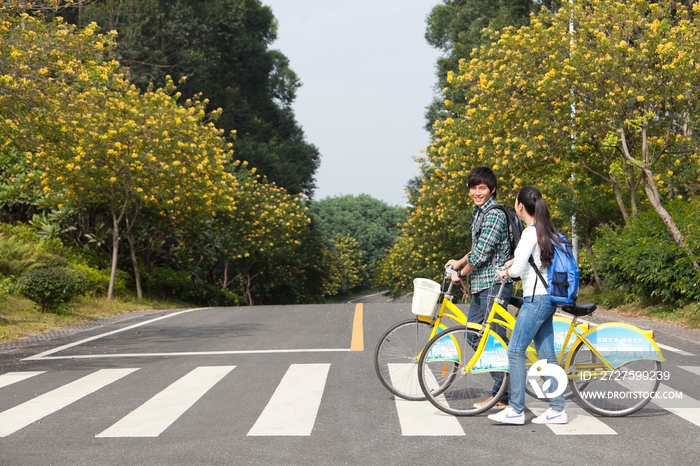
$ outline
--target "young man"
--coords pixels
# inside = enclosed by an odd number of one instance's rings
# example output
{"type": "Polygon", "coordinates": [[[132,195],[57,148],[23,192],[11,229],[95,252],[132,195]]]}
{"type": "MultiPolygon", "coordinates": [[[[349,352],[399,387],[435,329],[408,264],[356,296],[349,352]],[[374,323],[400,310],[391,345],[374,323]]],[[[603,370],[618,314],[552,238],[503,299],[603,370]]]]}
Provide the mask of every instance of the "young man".
{"type": "MultiPolygon", "coordinates": [[[[500,282],[497,277],[496,267],[502,266],[512,255],[508,232],[508,226],[505,214],[499,209],[493,209],[484,215],[489,206],[496,204],[497,186],[496,176],[489,167],[479,166],[471,170],[468,177],[469,194],[475,204],[471,223],[472,239],[472,250],[459,260],[451,259],[445,264],[457,271],[452,274],[452,281],[457,284],[469,274],[472,295],[467,317],[469,322],[483,323],[491,309],[493,298],[497,293],[500,282]],[[482,228],[477,228],[480,223],[482,228]]],[[[503,381],[503,373],[493,373],[494,382],[492,397],[482,402],[475,403],[474,407],[479,407],[489,402],[499,389],[503,381]]],[[[512,293],[513,284],[510,280],[504,288],[502,296],[507,304],[512,293]]],[[[506,331],[502,326],[496,325],[493,330],[506,341],[506,331]]],[[[494,407],[505,408],[509,402],[506,394],[494,407]]]]}

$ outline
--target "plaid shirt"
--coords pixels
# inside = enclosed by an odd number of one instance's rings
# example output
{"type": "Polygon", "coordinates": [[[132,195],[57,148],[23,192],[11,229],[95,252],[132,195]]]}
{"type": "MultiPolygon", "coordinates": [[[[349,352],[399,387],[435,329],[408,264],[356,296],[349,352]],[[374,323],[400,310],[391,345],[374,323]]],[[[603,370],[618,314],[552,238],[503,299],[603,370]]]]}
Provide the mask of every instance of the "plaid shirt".
{"type": "Polygon", "coordinates": [[[494,265],[501,266],[505,263],[507,257],[511,255],[507,221],[504,213],[498,209],[491,210],[483,219],[480,234],[476,234],[475,229],[483,211],[490,206],[497,203],[494,198],[490,198],[481,208],[474,206],[471,225],[472,233],[472,250],[468,255],[467,262],[475,268],[471,273],[471,292],[476,293],[493,286],[498,282],[494,265]]]}

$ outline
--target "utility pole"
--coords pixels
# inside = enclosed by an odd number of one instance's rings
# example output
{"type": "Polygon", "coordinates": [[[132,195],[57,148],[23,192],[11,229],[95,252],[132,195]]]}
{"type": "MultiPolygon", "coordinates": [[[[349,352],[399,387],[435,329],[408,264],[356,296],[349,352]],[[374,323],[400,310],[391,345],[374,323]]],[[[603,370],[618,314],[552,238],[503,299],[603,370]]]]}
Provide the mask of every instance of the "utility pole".
{"type": "MultiPolygon", "coordinates": [[[[578,264],[578,237],[576,234],[576,214],[574,213],[571,218],[571,224],[572,232],[571,236],[573,253],[576,261],[578,264]]],[[[573,89],[571,89],[572,101],[571,108],[572,126],[573,130],[571,135],[572,141],[571,149],[575,151],[576,135],[575,127],[576,105],[573,89]]],[[[570,44],[570,58],[573,58],[574,32],[574,11],[573,13],[574,0],[570,0],[571,12],[569,24],[570,44]]],[[[571,177],[572,187],[572,196],[576,196],[573,187],[573,183],[575,179],[575,175],[572,171],[571,177]]]]}

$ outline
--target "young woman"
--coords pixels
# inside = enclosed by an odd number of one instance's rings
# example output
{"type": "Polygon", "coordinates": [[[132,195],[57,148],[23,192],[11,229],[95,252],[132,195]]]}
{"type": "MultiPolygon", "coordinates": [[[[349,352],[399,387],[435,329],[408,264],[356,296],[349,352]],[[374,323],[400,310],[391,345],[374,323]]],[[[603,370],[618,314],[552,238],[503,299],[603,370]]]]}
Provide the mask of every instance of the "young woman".
{"type": "MultiPolygon", "coordinates": [[[[525,187],[519,193],[515,202],[515,210],[519,218],[525,222],[526,226],[514,254],[514,258],[505,264],[506,269],[499,273],[501,279],[512,277],[522,277],[524,303],[520,309],[508,347],[508,356],[510,371],[510,391],[509,406],[497,414],[489,415],[489,419],[502,423],[515,424],[525,424],[524,408],[527,373],[525,361],[525,351],[530,342],[534,342],[538,358],[550,361],[556,361],[553,343],[553,318],[556,308],[551,302],[544,285],[528,261],[531,255],[545,278],[554,254],[554,242],[559,242],[547,207],[539,190],[532,187],[525,187]]],[[[543,414],[531,421],[537,424],[564,424],[568,422],[563,394],[550,400],[550,408],[543,414]]],[[[556,389],[556,380],[552,379],[550,393],[556,389]]]]}

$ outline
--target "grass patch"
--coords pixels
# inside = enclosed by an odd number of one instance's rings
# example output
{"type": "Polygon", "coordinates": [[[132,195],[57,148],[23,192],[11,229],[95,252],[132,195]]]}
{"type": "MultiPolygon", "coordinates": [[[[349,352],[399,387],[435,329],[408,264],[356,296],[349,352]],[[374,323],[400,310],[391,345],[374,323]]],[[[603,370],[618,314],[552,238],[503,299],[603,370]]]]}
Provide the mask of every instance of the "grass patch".
{"type": "Polygon", "coordinates": [[[674,308],[668,305],[647,305],[638,300],[634,300],[623,292],[615,290],[602,292],[598,292],[592,287],[586,287],[580,290],[578,303],[594,302],[601,309],[626,315],[646,318],[688,328],[700,329],[700,303],[692,303],[680,308],[674,308]]]}
{"type": "Polygon", "coordinates": [[[15,342],[31,336],[58,330],[62,328],[137,311],[153,310],[182,309],[194,307],[190,304],[151,299],[136,300],[134,296],[124,296],[111,301],[105,298],[81,297],[76,299],[56,313],[48,313],[40,312],[33,302],[27,299],[15,296],[10,296],[0,304],[0,344],[15,342]]]}

